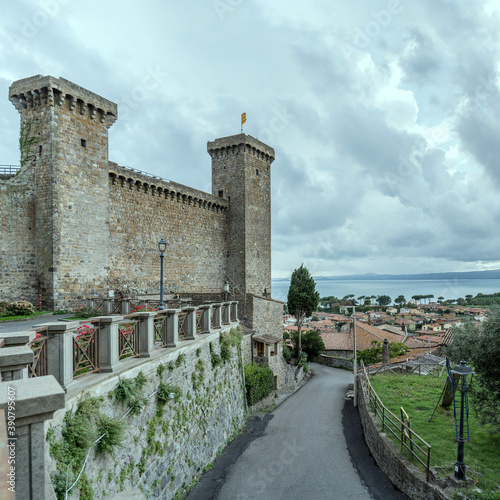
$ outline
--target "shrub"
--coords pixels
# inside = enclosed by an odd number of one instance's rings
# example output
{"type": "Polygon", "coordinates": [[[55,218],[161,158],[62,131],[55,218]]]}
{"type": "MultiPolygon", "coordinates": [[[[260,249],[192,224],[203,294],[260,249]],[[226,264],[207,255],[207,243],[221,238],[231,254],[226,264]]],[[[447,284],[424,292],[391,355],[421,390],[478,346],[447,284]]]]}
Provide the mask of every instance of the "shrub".
{"type": "Polygon", "coordinates": [[[80,305],[73,310],[74,314],[78,317],[85,318],[95,317],[100,315],[100,313],[99,309],[80,305]]]}
{"type": "Polygon", "coordinates": [[[254,364],[245,364],[244,368],[246,392],[248,404],[251,406],[269,394],[274,388],[274,376],[273,372],[269,366],[261,366],[254,364]]]}
{"type": "Polygon", "coordinates": [[[9,315],[16,316],[26,315],[33,314],[35,311],[33,304],[25,300],[17,301],[10,304],[7,308],[7,312],[9,315]]]}
{"type": "Polygon", "coordinates": [[[4,301],[0,301],[0,316],[5,315],[7,312],[8,306],[8,302],[4,301]]]}
{"type": "Polygon", "coordinates": [[[289,363],[290,363],[293,357],[293,353],[291,349],[287,346],[285,342],[283,342],[283,356],[286,362],[289,363]]]}
{"type": "MultiPolygon", "coordinates": [[[[307,331],[303,331],[301,335],[301,341],[302,351],[306,353],[308,361],[314,361],[325,349],[324,343],[318,331],[312,330],[307,331]]],[[[292,334],[292,341],[294,345],[294,356],[297,356],[298,332],[294,331],[292,334]]]]}

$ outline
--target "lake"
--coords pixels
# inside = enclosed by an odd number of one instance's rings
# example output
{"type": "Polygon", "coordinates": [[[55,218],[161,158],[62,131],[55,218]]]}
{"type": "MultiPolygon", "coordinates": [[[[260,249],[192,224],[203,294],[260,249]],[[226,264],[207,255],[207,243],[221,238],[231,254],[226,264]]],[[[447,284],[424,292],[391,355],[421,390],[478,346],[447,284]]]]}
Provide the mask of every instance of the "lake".
{"type": "MultiPolygon", "coordinates": [[[[316,282],[316,288],[319,292],[321,297],[332,295],[341,298],[349,294],[354,294],[356,298],[360,296],[383,295],[389,295],[393,301],[399,295],[404,295],[408,301],[414,295],[434,295],[435,300],[442,295],[446,299],[455,299],[470,294],[474,296],[479,293],[488,294],[500,292],[500,279],[453,279],[451,280],[321,280],[316,282]]],[[[272,280],[272,298],[286,302],[289,286],[289,280],[272,280]]]]}

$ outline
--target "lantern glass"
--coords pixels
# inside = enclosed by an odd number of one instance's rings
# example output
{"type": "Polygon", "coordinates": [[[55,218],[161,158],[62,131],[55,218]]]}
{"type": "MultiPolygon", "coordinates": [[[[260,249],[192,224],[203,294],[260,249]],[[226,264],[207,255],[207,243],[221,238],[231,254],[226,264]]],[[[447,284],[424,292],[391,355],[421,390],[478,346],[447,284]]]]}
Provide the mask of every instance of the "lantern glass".
{"type": "Polygon", "coordinates": [[[158,243],[158,248],[161,254],[163,254],[165,251],[167,246],[167,242],[165,241],[163,237],[162,237],[160,241],[158,243]]]}

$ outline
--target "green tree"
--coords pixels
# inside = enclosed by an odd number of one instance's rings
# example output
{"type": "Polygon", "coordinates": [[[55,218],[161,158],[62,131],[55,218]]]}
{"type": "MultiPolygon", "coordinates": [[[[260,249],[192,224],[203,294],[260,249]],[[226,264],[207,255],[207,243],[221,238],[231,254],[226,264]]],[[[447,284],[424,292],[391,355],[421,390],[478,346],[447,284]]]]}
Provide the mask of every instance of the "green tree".
{"type": "Polygon", "coordinates": [[[403,295],[399,295],[394,301],[395,304],[402,305],[406,303],[406,300],[404,296],[403,295]]]}
{"type": "Polygon", "coordinates": [[[390,296],[386,295],[379,295],[377,298],[377,303],[382,306],[386,306],[390,304],[391,302],[391,300],[390,296]]]}
{"type": "MultiPolygon", "coordinates": [[[[319,332],[315,330],[311,330],[303,332],[301,339],[302,349],[307,355],[307,361],[313,361],[325,350],[325,346],[323,341],[319,332]]],[[[293,332],[292,337],[292,341],[294,344],[294,354],[298,356],[298,332],[293,332]]]]}
{"type": "Polygon", "coordinates": [[[288,311],[297,319],[298,335],[297,353],[299,358],[302,352],[301,339],[301,331],[303,324],[305,318],[313,313],[317,309],[319,301],[319,294],[316,290],[316,284],[308,269],[302,265],[299,268],[294,270],[292,274],[287,299],[288,311]]]}
{"type": "Polygon", "coordinates": [[[453,327],[453,342],[446,348],[445,353],[457,364],[463,359],[474,368],[476,374],[471,392],[471,404],[480,417],[483,424],[489,424],[496,430],[500,430],[500,307],[493,306],[488,317],[483,323],[481,328],[470,320],[464,321],[462,327],[453,327]]]}

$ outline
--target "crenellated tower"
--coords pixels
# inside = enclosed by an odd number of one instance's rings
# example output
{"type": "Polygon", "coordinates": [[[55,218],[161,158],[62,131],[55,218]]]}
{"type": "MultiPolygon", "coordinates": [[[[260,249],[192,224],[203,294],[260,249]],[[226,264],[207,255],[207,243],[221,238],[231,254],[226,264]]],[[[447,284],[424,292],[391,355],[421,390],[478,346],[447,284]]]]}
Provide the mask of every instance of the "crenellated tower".
{"type": "Polygon", "coordinates": [[[65,79],[39,75],[13,82],[9,90],[9,98],[21,115],[21,124],[31,124],[30,135],[36,139],[32,149],[35,158],[22,168],[31,172],[34,186],[35,198],[35,223],[33,243],[36,247],[36,265],[39,290],[47,306],[57,308],[82,295],[91,295],[95,289],[103,289],[108,279],[109,265],[108,137],[108,129],[117,118],[117,105],[65,79]]]}
{"type": "Polygon", "coordinates": [[[212,159],[212,194],[230,201],[229,220],[229,237],[228,278],[233,279],[239,293],[250,293],[260,296],[271,296],[271,192],[270,188],[271,172],[271,164],[275,158],[274,149],[247,134],[240,134],[208,142],[207,149],[212,159]]]}

